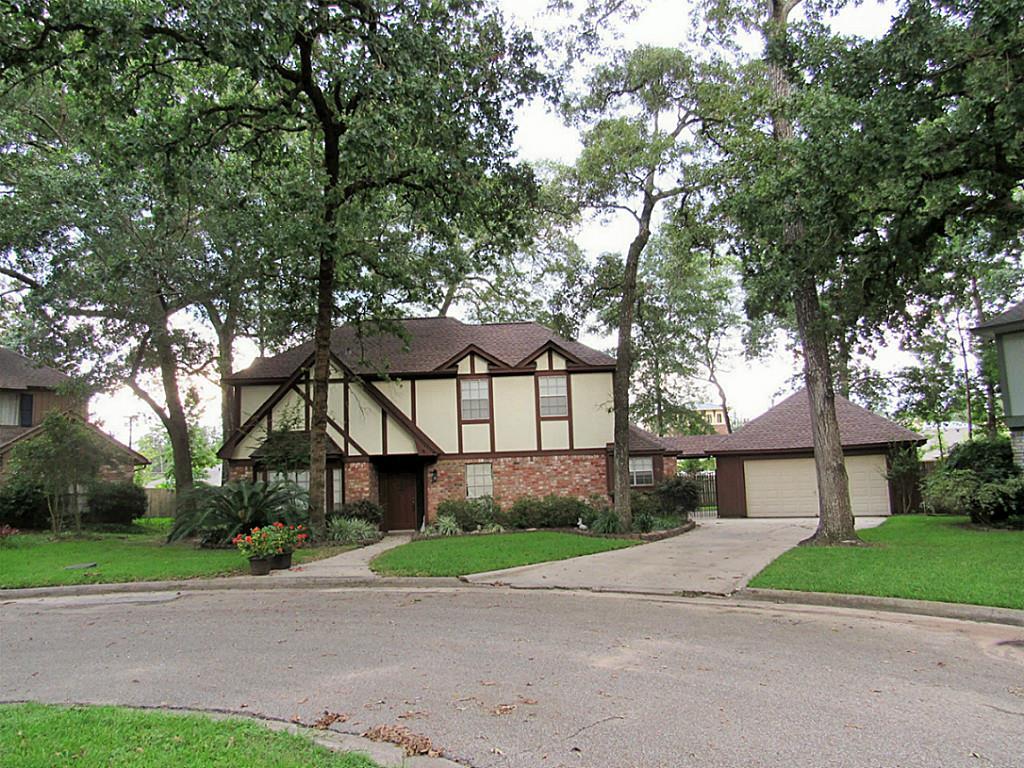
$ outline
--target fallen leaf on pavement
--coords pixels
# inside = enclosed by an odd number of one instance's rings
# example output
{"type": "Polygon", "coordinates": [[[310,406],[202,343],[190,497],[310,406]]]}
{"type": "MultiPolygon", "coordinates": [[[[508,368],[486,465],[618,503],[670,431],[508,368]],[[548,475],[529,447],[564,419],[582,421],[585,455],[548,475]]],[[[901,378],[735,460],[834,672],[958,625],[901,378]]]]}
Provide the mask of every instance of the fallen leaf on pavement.
{"type": "Polygon", "coordinates": [[[313,723],[313,728],[324,730],[328,729],[332,725],[336,723],[344,723],[349,719],[349,715],[344,713],[336,713],[324,710],[323,715],[313,723]]]}
{"type": "Polygon", "coordinates": [[[428,737],[411,732],[408,728],[398,725],[378,725],[364,732],[362,736],[373,741],[393,743],[403,748],[407,756],[424,755],[432,757],[438,757],[442,755],[442,750],[434,746],[428,737]]]}

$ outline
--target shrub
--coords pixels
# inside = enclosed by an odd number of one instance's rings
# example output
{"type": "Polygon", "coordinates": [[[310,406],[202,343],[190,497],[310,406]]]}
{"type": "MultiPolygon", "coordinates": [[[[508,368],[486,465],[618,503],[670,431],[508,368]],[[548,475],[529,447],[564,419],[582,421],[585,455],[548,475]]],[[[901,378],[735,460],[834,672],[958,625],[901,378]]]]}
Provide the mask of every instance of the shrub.
{"type": "Polygon", "coordinates": [[[363,520],[371,524],[375,527],[379,527],[383,519],[384,511],[380,505],[368,499],[364,499],[358,501],[350,502],[343,504],[332,513],[331,517],[339,517],[363,520]]]}
{"type": "Polygon", "coordinates": [[[576,497],[568,496],[548,495],[541,500],[545,508],[546,523],[544,527],[576,527],[579,521],[591,514],[590,507],[586,501],[576,497]]]}
{"type": "Polygon", "coordinates": [[[590,526],[592,531],[599,534],[614,534],[622,532],[622,524],[621,520],[613,508],[609,507],[601,511],[590,526]]]}
{"type": "Polygon", "coordinates": [[[480,530],[497,523],[501,519],[501,509],[490,496],[472,499],[450,499],[442,501],[438,506],[438,516],[453,517],[462,531],[473,531],[480,530]]]}
{"type": "Polygon", "coordinates": [[[1012,525],[1016,527],[1024,527],[1024,475],[1020,475],[997,482],[982,483],[977,489],[975,501],[970,511],[971,520],[976,524],[985,525],[1012,525]]]}
{"type": "Polygon", "coordinates": [[[656,523],[656,517],[647,511],[633,514],[633,530],[640,533],[648,533],[655,529],[656,523]]]}
{"type": "Polygon", "coordinates": [[[127,526],[134,520],[145,516],[148,504],[144,489],[130,482],[97,482],[89,486],[86,519],[90,523],[112,524],[127,526]]]}
{"type": "Polygon", "coordinates": [[[585,526],[591,528],[596,519],[604,512],[610,508],[608,497],[595,494],[590,496],[586,503],[586,507],[581,515],[580,519],[585,526]]]}
{"type": "Polygon", "coordinates": [[[943,514],[956,515],[969,514],[974,504],[975,494],[979,484],[978,476],[972,470],[955,470],[942,466],[929,474],[921,484],[922,507],[928,514],[943,514]]]}
{"type": "Polygon", "coordinates": [[[560,496],[552,494],[543,498],[525,497],[518,499],[507,512],[508,526],[516,528],[559,528],[576,527],[581,519],[588,525],[597,515],[592,506],[585,501],[576,497],[560,496]]]}
{"type": "Polygon", "coordinates": [[[660,499],[653,493],[632,491],[630,497],[631,512],[634,518],[638,516],[654,517],[660,514],[662,510],[662,505],[660,499]]]}
{"type": "Polygon", "coordinates": [[[942,467],[947,470],[970,470],[976,474],[980,482],[998,481],[1015,476],[1017,472],[1013,459],[1012,450],[1009,437],[998,437],[994,439],[979,439],[967,441],[958,444],[951,449],[942,467]]]}
{"type": "Polygon", "coordinates": [[[367,520],[360,518],[334,516],[328,522],[328,538],[333,541],[345,544],[356,544],[361,545],[377,541],[383,536],[377,527],[367,520]]]}
{"type": "Polygon", "coordinates": [[[445,536],[455,536],[462,532],[456,519],[449,515],[439,515],[433,524],[427,527],[425,531],[428,535],[445,536]]]}
{"type": "Polygon", "coordinates": [[[237,534],[278,522],[288,525],[308,524],[308,510],[307,495],[291,482],[269,482],[231,481],[220,487],[203,486],[196,489],[183,503],[168,538],[171,542],[197,535],[202,546],[223,546],[229,544],[237,534]]]}
{"type": "Polygon", "coordinates": [[[660,502],[660,512],[667,515],[687,515],[698,508],[700,500],[699,486],[696,480],[685,475],[675,475],[665,480],[654,489],[654,493],[660,502]]]}
{"type": "Polygon", "coordinates": [[[15,475],[0,485],[0,525],[4,524],[27,530],[42,530],[50,527],[50,518],[46,499],[41,488],[33,483],[23,481],[15,475]]]}

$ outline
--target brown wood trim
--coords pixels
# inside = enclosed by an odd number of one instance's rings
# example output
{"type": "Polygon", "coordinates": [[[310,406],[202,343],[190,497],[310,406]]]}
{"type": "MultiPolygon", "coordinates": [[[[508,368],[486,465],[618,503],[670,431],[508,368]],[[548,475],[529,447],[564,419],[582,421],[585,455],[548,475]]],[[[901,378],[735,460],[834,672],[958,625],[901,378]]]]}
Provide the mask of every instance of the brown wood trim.
{"type": "Polygon", "coordinates": [[[572,386],[572,376],[566,371],[567,403],[567,410],[569,437],[569,446],[570,450],[574,449],[574,430],[573,409],[572,386]]]}
{"type": "Polygon", "coordinates": [[[306,402],[304,412],[305,410],[305,427],[306,431],[310,431],[311,415],[311,406],[312,400],[310,388],[311,388],[311,382],[308,373],[305,379],[305,386],[306,402]]]}
{"type": "Polygon", "coordinates": [[[241,387],[236,384],[233,388],[233,399],[234,411],[233,416],[232,431],[237,430],[241,424],[241,387]]]}
{"type": "Polygon", "coordinates": [[[535,374],[534,378],[535,400],[536,443],[537,450],[543,450],[542,429],[542,420],[540,414],[540,403],[539,378],[535,374]]]}
{"type": "Polygon", "coordinates": [[[455,396],[456,404],[457,423],[458,453],[461,454],[464,452],[463,424],[461,401],[461,384],[460,379],[456,379],[455,396]]]}
{"type": "Polygon", "coordinates": [[[547,351],[547,368],[548,372],[554,371],[553,364],[553,353],[550,347],[547,351]]]}
{"type": "Polygon", "coordinates": [[[411,400],[410,411],[410,415],[413,422],[415,424],[417,420],[417,403],[416,380],[411,378],[410,383],[410,394],[411,400]]]}
{"type": "MultiPolygon", "coordinates": [[[[598,456],[606,453],[604,449],[568,449],[528,450],[518,450],[470,453],[453,453],[443,454],[437,457],[438,461],[453,460],[483,460],[505,458],[521,458],[539,456],[561,456],[568,455],[591,456],[598,456]]],[[[357,456],[355,460],[362,460],[357,456]]]]}
{"type": "MultiPolygon", "coordinates": [[[[508,368],[507,364],[493,356],[474,344],[470,344],[438,366],[434,370],[435,372],[442,371],[449,369],[468,355],[476,354],[485,360],[490,364],[502,368],[508,368]]],[[[414,376],[422,376],[427,374],[427,372],[411,372],[407,375],[414,376]]],[[[471,359],[471,371],[474,362],[471,359]]]]}
{"type": "MultiPolygon", "coordinates": [[[[327,413],[327,423],[341,433],[346,444],[343,448],[343,453],[348,454],[349,450],[348,445],[350,444],[356,448],[359,452],[365,455],[369,454],[355,439],[350,437],[349,430],[339,424],[327,413]]],[[[306,401],[307,407],[311,407],[312,402],[310,398],[300,390],[293,386],[293,391],[306,401]]]]}
{"type": "Polygon", "coordinates": [[[495,451],[496,442],[495,431],[494,406],[494,402],[493,381],[491,377],[487,377],[488,387],[489,409],[490,416],[489,421],[489,429],[490,449],[492,453],[495,451]]]}
{"type": "Polygon", "coordinates": [[[387,455],[388,453],[388,430],[387,411],[381,408],[381,419],[382,441],[382,454],[387,455]]]}
{"type": "Polygon", "coordinates": [[[294,373],[279,386],[277,390],[250,416],[242,426],[238,428],[224,444],[218,452],[219,458],[227,458],[241,440],[257,425],[262,421],[269,411],[278,403],[305,371],[306,365],[313,359],[311,354],[301,365],[297,367],[294,373]]]}
{"type": "Polygon", "coordinates": [[[350,427],[349,384],[348,378],[346,376],[343,386],[343,420],[344,426],[343,435],[345,444],[343,452],[347,457],[350,453],[350,444],[349,431],[350,427]]]}
{"type": "MultiPolygon", "coordinates": [[[[417,447],[417,454],[422,455],[438,455],[444,451],[427,435],[384,394],[371,383],[363,382],[365,391],[381,408],[385,410],[410,433],[417,447]]],[[[343,364],[335,358],[339,365],[343,364]]]]}
{"type": "Polygon", "coordinates": [[[470,374],[476,374],[476,362],[475,364],[476,357],[475,353],[469,353],[470,369],[470,374]]]}
{"type": "Polygon", "coordinates": [[[521,367],[534,360],[546,351],[548,352],[555,351],[565,358],[567,362],[571,362],[582,367],[591,368],[602,368],[609,367],[614,368],[614,364],[607,364],[600,366],[592,366],[585,363],[577,356],[571,353],[565,349],[554,340],[548,340],[516,364],[516,367],[521,367]]]}

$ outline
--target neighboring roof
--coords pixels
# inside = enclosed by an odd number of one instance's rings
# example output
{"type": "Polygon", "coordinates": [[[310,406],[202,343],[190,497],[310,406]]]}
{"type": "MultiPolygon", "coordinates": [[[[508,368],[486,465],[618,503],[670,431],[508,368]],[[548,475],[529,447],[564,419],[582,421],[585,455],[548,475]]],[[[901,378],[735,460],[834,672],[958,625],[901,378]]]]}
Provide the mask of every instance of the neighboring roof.
{"type": "MultiPolygon", "coordinates": [[[[808,450],[813,449],[810,409],[807,390],[801,389],[732,434],[719,436],[719,441],[709,448],[712,455],[726,454],[808,450]]],[[[883,446],[894,443],[924,443],[922,436],[890,420],[859,406],[836,394],[835,403],[843,448],[862,446],[883,446]]]]}
{"type": "Polygon", "coordinates": [[[676,455],[682,458],[700,458],[710,456],[712,450],[720,444],[725,439],[730,435],[718,434],[705,434],[703,435],[686,435],[668,436],[661,438],[668,448],[676,452],[676,455]]]}
{"type": "MultiPolygon", "coordinates": [[[[577,342],[567,340],[545,326],[532,322],[471,325],[452,318],[410,318],[399,322],[407,334],[405,338],[389,332],[373,332],[350,325],[333,329],[331,341],[332,352],[356,374],[369,376],[387,373],[391,375],[425,373],[442,370],[455,362],[470,347],[504,367],[516,367],[527,363],[531,355],[551,343],[584,366],[614,366],[614,358],[577,342]]],[[[313,342],[307,342],[272,357],[259,358],[247,368],[231,375],[231,381],[287,379],[313,352],[313,342]]]]}
{"type": "MultiPolygon", "coordinates": [[[[67,416],[78,421],[101,438],[112,445],[118,450],[128,456],[132,463],[137,466],[142,466],[150,464],[149,459],[131,448],[125,445],[95,425],[72,412],[66,412],[67,416]]],[[[18,429],[20,433],[14,434],[7,432],[0,432],[0,452],[6,452],[13,444],[45,430],[45,422],[30,428],[1,428],[5,429],[18,429]]]]}
{"type": "MultiPolygon", "coordinates": [[[[629,453],[671,453],[671,449],[666,444],[662,438],[651,432],[631,423],[629,429],[629,453]]],[[[612,449],[615,443],[607,443],[608,449],[612,449]]]]}
{"type": "Polygon", "coordinates": [[[1018,325],[1024,328],[1024,300],[1003,312],[978,325],[972,330],[983,335],[991,335],[997,329],[1018,325]]]}
{"type": "Polygon", "coordinates": [[[68,376],[53,368],[36,364],[28,358],[15,351],[8,348],[0,347],[0,389],[17,389],[40,388],[55,389],[69,380],[68,376]]]}

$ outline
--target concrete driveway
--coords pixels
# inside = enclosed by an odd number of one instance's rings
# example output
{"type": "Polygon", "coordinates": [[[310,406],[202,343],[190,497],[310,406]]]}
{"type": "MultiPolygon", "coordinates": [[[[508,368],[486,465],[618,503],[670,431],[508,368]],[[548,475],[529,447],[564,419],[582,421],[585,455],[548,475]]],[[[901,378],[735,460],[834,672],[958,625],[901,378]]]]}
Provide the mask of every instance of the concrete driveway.
{"type": "Polygon", "coordinates": [[[1024,641],[1020,628],[834,609],[730,605],[728,601],[496,589],[401,590],[397,589],[234,591],[24,600],[0,605],[0,698],[212,708],[314,722],[325,710],[349,716],[338,728],[355,734],[382,724],[404,725],[444,748],[446,755],[478,768],[1019,768],[1024,764],[1024,641]]]}
{"type": "MultiPolygon", "coordinates": [[[[656,594],[697,594],[728,595],[745,586],[747,582],[776,557],[813,533],[817,519],[789,518],[785,519],[725,519],[703,522],[691,532],[672,538],[640,546],[561,561],[514,568],[468,576],[463,579],[471,583],[504,585],[525,589],[578,589],[656,594]]],[[[886,518],[858,518],[857,528],[874,527],[886,518]]]]}

